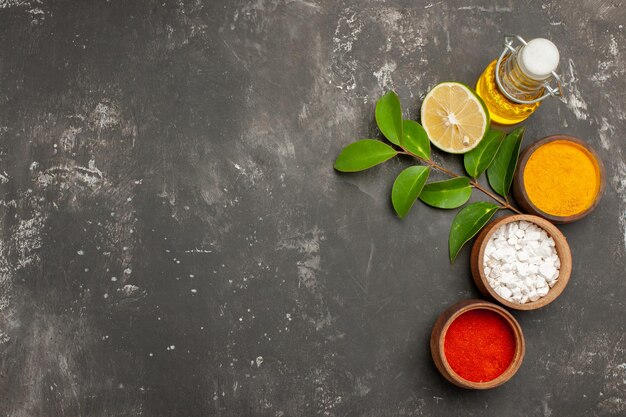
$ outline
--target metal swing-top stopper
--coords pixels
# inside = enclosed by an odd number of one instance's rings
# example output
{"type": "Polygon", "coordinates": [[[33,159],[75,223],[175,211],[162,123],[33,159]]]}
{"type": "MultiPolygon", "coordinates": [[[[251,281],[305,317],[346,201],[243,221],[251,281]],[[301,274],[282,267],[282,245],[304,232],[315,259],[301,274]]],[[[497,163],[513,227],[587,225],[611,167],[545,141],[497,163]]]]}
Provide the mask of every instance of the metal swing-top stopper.
{"type": "Polygon", "coordinates": [[[563,95],[562,84],[561,78],[556,72],[560,58],[558,49],[551,41],[541,38],[537,38],[527,42],[520,35],[505,35],[504,49],[497,62],[495,72],[496,83],[501,92],[510,100],[516,103],[523,104],[533,104],[544,100],[550,96],[558,97],[563,95]],[[518,65],[522,73],[531,80],[544,87],[547,92],[538,98],[531,100],[523,100],[513,96],[504,88],[500,75],[500,66],[507,53],[517,58],[518,65]],[[513,46],[516,39],[522,44],[519,48],[513,46]],[[551,86],[550,81],[553,77],[556,81],[556,86],[551,86]]]}

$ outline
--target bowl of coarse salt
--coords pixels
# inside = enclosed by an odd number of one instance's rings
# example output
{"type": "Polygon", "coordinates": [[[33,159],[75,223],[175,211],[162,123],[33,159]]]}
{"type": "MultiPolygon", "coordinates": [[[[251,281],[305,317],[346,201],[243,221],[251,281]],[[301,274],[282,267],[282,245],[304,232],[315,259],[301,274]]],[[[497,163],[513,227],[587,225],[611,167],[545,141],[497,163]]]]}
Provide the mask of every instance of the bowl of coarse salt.
{"type": "Polygon", "coordinates": [[[553,301],[562,293],[568,282],[572,267],[571,251],[565,237],[555,225],[544,219],[533,215],[513,215],[498,219],[485,227],[477,238],[472,250],[471,261],[471,269],[473,278],[480,291],[485,295],[512,309],[523,310],[533,310],[546,305],[553,301]]]}

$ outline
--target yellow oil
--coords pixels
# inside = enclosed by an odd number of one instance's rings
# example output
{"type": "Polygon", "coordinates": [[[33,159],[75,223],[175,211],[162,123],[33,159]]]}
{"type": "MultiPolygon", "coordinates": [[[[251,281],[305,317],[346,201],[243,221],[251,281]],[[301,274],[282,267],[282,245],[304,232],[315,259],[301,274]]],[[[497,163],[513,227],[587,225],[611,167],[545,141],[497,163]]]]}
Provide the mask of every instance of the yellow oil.
{"type": "Polygon", "coordinates": [[[482,98],[489,111],[490,115],[492,121],[503,125],[509,125],[518,123],[528,118],[540,106],[540,102],[532,104],[520,104],[512,102],[501,93],[496,83],[495,76],[495,70],[497,59],[490,63],[477,81],[476,90],[477,94],[482,98]]]}

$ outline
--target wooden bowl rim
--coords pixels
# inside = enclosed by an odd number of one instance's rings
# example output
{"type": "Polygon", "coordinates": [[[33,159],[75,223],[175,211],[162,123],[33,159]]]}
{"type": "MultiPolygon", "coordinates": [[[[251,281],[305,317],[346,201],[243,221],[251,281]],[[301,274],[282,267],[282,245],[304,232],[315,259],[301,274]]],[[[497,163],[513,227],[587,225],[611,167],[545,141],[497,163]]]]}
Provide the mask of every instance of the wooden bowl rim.
{"type": "MultiPolygon", "coordinates": [[[[480,245],[477,254],[471,254],[477,258],[471,260],[476,262],[480,280],[488,294],[490,296],[501,304],[513,309],[520,310],[534,310],[549,304],[558,298],[568,284],[571,273],[572,266],[571,251],[565,237],[557,227],[546,219],[534,215],[524,214],[521,214],[502,217],[490,223],[481,233],[475,243],[480,245]],[[533,223],[544,230],[554,239],[557,252],[561,264],[558,277],[555,285],[551,287],[547,295],[537,300],[522,304],[512,302],[505,299],[495,292],[484,273],[484,266],[482,261],[484,257],[485,248],[490,238],[499,227],[512,222],[521,220],[533,223]]],[[[474,267],[471,272],[474,274],[474,267]]]]}
{"type": "Polygon", "coordinates": [[[570,135],[562,134],[557,134],[545,137],[525,148],[521,155],[515,175],[515,185],[527,205],[534,211],[536,215],[540,216],[555,223],[570,223],[578,220],[586,216],[596,208],[601,199],[605,189],[606,173],[604,165],[597,152],[593,149],[581,139],[570,135]],[[558,216],[547,213],[537,207],[529,197],[524,182],[524,172],[529,159],[538,148],[554,141],[568,141],[576,144],[582,147],[591,155],[597,166],[600,178],[599,179],[600,184],[594,200],[590,207],[580,213],[569,216],[558,216]]]}
{"type": "Polygon", "coordinates": [[[443,323],[439,337],[438,344],[439,353],[443,367],[454,380],[464,387],[474,389],[489,389],[494,388],[503,384],[512,378],[521,366],[525,353],[525,343],[522,328],[512,314],[502,307],[494,303],[488,301],[476,299],[469,299],[457,303],[447,309],[442,315],[450,314],[447,320],[443,323]],[[493,311],[501,316],[510,326],[515,338],[516,347],[514,355],[508,367],[496,378],[492,380],[484,382],[476,382],[465,379],[456,373],[449,364],[446,357],[444,344],[447,331],[454,320],[464,313],[476,309],[484,309],[493,311]]]}

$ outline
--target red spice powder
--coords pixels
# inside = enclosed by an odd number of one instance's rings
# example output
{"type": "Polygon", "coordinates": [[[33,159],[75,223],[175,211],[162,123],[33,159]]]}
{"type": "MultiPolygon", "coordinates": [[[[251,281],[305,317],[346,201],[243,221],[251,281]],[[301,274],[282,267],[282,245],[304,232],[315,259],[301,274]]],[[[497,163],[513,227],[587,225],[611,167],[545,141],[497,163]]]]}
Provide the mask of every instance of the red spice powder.
{"type": "Polygon", "coordinates": [[[485,382],[495,379],[507,369],[514,357],[516,345],[514,333],[507,321],[497,313],[487,309],[473,309],[462,314],[453,321],[446,332],[444,343],[444,350],[447,361],[451,368],[461,377],[472,382],[485,382]]]}

